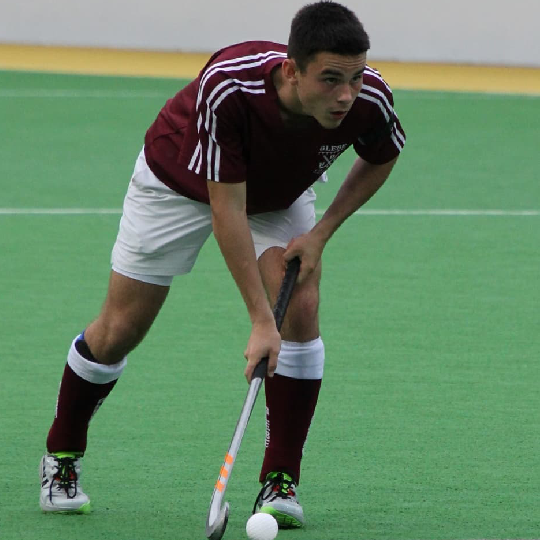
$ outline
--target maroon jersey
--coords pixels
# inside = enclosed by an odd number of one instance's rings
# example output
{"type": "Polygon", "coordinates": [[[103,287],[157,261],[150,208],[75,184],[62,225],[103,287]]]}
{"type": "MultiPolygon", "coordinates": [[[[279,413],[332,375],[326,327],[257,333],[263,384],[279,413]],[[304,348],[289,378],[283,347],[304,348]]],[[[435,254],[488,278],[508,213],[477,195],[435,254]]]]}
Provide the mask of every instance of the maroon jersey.
{"type": "Polygon", "coordinates": [[[149,167],[162,182],[180,194],[197,201],[209,203],[207,180],[229,183],[247,182],[247,212],[251,214],[287,208],[320,177],[339,155],[352,145],[359,156],[371,163],[382,164],[396,157],[404,145],[405,135],[394,111],[391,90],[376,70],[367,67],[364,74],[363,87],[348,114],[336,129],[325,129],[314,120],[311,126],[300,128],[286,126],[281,116],[277,92],[272,79],[272,70],[286,58],[286,45],[257,41],[233,45],[214,54],[196,79],[167,102],[145,136],[145,155],[149,167]]]}

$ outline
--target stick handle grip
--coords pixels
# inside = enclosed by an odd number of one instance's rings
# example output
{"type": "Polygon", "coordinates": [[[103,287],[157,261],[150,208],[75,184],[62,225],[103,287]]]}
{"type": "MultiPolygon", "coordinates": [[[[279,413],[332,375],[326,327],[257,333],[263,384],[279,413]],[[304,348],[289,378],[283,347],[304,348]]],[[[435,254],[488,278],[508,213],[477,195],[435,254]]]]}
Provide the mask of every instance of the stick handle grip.
{"type": "MultiPolygon", "coordinates": [[[[279,332],[282,325],[293,290],[299,273],[301,263],[300,258],[296,257],[288,263],[283,281],[282,282],[276,303],[273,310],[274,317],[276,322],[276,326],[279,332]]],[[[262,379],[266,376],[268,361],[268,357],[263,357],[253,371],[252,381],[256,377],[262,379]]]]}

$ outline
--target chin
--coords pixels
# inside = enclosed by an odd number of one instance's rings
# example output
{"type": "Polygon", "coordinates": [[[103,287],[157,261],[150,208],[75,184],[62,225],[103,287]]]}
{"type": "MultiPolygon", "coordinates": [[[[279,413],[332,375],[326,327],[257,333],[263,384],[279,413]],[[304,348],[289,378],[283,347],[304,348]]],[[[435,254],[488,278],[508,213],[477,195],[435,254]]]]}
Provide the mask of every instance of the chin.
{"type": "Polygon", "coordinates": [[[340,126],[343,120],[344,119],[325,119],[324,121],[318,120],[318,122],[323,128],[328,129],[334,129],[340,126]]]}

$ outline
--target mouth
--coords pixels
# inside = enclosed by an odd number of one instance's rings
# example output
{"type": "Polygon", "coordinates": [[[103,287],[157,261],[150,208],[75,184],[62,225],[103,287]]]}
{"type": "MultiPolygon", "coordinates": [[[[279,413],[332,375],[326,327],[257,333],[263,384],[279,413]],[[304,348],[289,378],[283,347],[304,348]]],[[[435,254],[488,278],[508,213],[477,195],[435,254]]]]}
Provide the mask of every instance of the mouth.
{"type": "Polygon", "coordinates": [[[331,112],[331,116],[336,119],[342,119],[347,115],[348,111],[348,110],[344,111],[333,111],[331,112]]]}

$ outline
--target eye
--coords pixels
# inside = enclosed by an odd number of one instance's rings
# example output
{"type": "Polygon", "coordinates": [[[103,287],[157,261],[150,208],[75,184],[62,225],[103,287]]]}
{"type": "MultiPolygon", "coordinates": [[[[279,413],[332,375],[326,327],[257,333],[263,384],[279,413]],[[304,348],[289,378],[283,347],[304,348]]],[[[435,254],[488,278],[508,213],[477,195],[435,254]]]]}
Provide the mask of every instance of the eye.
{"type": "Polygon", "coordinates": [[[352,83],[356,84],[362,81],[363,75],[364,74],[360,74],[352,78],[352,83]]]}
{"type": "Polygon", "coordinates": [[[334,85],[338,83],[339,82],[337,78],[335,77],[326,77],[325,79],[324,77],[324,82],[330,85],[334,85]]]}

